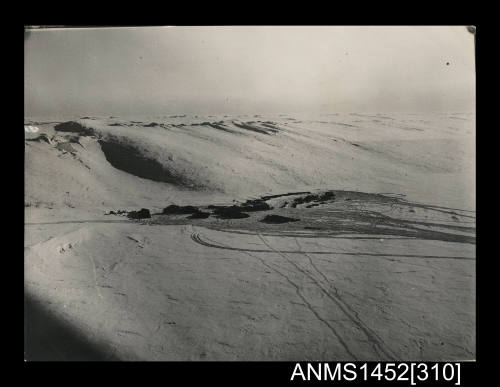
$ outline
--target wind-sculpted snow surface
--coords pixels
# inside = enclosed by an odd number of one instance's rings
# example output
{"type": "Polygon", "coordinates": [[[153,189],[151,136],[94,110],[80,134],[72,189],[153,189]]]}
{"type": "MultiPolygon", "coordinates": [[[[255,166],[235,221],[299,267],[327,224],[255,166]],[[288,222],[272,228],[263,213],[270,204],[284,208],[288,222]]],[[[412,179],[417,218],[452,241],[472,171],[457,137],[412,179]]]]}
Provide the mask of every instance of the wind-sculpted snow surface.
{"type": "Polygon", "coordinates": [[[335,113],[326,115],[230,115],[190,116],[183,114],[148,117],[84,117],[77,119],[32,119],[24,123],[39,130],[25,134],[25,290],[34,316],[45,321],[28,326],[28,345],[33,344],[27,355],[38,359],[68,359],[179,360],[458,360],[475,359],[475,115],[466,113],[406,114],[335,113]],[[49,345],[42,326],[51,328],[49,345]],[[56,330],[64,333],[64,339],[57,340],[56,330]]]}
{"type": "Polygon", "coordinates": [[[474,151],[475,145],[473,116],[466,114],[403,115],[331,114],[317,117],[263,116],[254,117],[204,116],[173,116],[126,119],[84,119],[57,124],[55,128],[58,133],[72,131],[83,136],[96,137],[108,162],[117,169],[142,178],[188,188],[198,191],[202,190],[238,198],[292,190],[327,189],[332,187],[370,192],[389,192],[402,194],[415,201],[473,209],[475,197],[474,184],[474,151]]]}

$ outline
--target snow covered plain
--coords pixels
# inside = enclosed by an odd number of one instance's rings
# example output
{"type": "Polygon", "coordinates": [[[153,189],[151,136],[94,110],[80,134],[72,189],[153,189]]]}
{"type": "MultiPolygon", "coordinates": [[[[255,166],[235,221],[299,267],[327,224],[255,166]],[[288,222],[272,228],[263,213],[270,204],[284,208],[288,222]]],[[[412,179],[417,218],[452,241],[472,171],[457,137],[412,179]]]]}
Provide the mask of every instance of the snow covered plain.
{"type": "Polygon", "coordinates": [[[39,132],[25,134],[25,271],[27,359],[212,360],[458,360],[475,359],[475,115],[462,113],[410,114],[337,114],[310,117],[298,115],[236,116],[88,117],[72,120],[30,118],[24,124],[39,127],[39,132]],[[125,212],[148,208],[152,218],[131,220],[125,212]],[[162,211],[173,204],[185,211],[162,211]]]}

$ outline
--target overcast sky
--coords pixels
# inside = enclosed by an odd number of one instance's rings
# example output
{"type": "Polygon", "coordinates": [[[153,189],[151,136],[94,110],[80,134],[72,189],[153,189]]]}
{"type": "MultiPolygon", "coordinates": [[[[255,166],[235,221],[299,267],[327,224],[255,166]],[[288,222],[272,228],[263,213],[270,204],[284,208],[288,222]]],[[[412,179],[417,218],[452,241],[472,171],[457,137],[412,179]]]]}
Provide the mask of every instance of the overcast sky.
{"type": "Polygon", "coordinates": [[[142,27],[129,28],[33,30],[25,40],[25,116],[88,115],[249,113],[312,112],[471,111],[475,108],[474,36],[464,27],[142,27]]]}

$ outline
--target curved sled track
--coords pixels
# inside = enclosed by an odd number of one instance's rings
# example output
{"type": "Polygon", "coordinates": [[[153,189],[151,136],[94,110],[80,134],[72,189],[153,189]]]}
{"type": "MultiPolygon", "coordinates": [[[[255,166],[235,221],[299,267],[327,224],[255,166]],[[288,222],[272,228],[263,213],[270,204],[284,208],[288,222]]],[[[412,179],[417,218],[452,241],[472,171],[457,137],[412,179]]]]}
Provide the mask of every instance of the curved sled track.
{"type": "MultiPolygon", "coordinates": [[[[280,250],[281,253],[290,254],[318,254],[329,255],[334,254],[338,255],[359,256],[388,257],[418,258],[427,259],[443,259],[466,260],[475,261],[475,258],[469,257],[444,256],[426,255],[404,254],[382,254],[363,252],[325,251],[314,251],[292,250],[280,250]]],[[[251,249],[226,246],[209,242],[202,238],[199,233],[192,233],[191,238],[193,241],[203,246],[228,250],[247,252],[270,253],[276,253],[276,251],[271,249],[251,249]]]]}

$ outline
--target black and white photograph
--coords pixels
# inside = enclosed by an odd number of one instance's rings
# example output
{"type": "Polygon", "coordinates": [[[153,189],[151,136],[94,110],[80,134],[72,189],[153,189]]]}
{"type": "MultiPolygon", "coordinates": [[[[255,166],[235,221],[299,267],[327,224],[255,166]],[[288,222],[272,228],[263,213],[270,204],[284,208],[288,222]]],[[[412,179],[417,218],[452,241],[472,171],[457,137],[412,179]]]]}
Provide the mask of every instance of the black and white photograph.
{"type": "Polygon", "coordinates": [[[180,26],[24,26],[24,357],[26,361],[179,361],[464,362],[476,361],[476,75],[474,26],[266,25],[180,26]]]}

